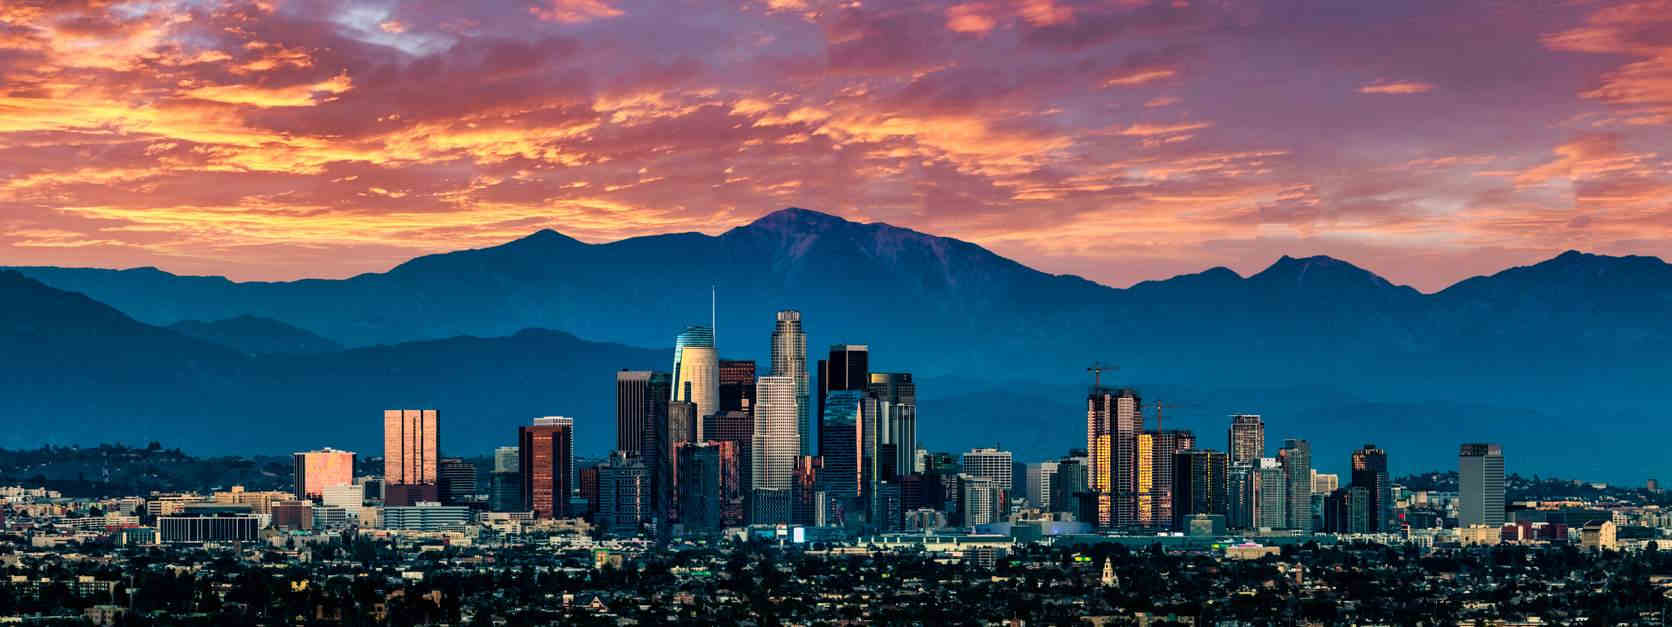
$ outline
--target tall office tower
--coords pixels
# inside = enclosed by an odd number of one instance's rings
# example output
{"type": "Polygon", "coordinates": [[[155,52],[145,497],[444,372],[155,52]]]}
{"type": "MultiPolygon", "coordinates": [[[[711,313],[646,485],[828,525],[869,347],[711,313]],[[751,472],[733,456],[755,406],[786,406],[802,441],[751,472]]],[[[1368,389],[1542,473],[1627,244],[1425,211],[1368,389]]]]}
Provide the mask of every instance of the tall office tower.
{"type": "Polygon", "coordinates": [[[802,448],[797,423],[797,383],[793,377],[771,376],[757,379],[757,404],[754,416],[751,450],[751,490],[767,489],[788,491],[793,483],[796,461],[802,448]]]}
{"type": "Polygon", "coordinates": [[[705,326],[689,326],[676,337],[674,364],[672,375],[673,389],[669,400],[691,402],[697,406],[696,417],[697,430],[700,432],[703,419],[719,410],[719,369],[713,329],[705,326]]]}
{"type": "Polygon", "coordinates": [[[544,417],[534,419],[532,426],[520,426],[518,430],[519,452],[523,503],[539,518],[563,518],[568,516],[569,498],[572,490],[573,446],[573,419],[564,417],[544,417]]]}
{"type": "Polygon", "coordinates": [[[318,450],[294,453],[294,493],[297,499],[307,499],[320,500],[326,488],[353,484],[355,453],[326,448],[318,450]]]}
{"type": "Polygon", "coordinates": [[[752,411],[755,398],[756,363],[751,360],[720,360],[718,364],[719,372],[719,412],[736,411],[747,412],[752,411]]]}
{"type": "Polygon", "coordinates": [[[832,497],[840,499],[861,496],[861,456],[865,447],[862,441],[863,431],[863,402],[868,396],[865,392],[857,390],[839,390],[828,393],[823,401],[824,412],[820,419],[819,448],[824,467],[821,473],[826,489],[832,497]]]}
{"type": "Polygon", "coordinates": [[[1254,464],[1264,456],[1265,444],[1265,435],[1263,422],[1260,415],[1250,414],[1238,414],[1232,416],[1228,434],[1228,454],[1232,464],[1243,463],[1254,464]]]}
{"type": "Polygon", "coordinates": [[[1367,443],[1362,449],[1354,451],[1351,457],[1350,486],[1365,488],[1367,497],[1367,532],[1388,532],[1393,530],[1392,505],[1392,486],[1388,471],[1386,451],[1367,443]]]}
{"type": "Polygon", "coordinates": [[[1257,509],[1259,475],[1253,464],[1245,462],[1230,463],[1227,478],[1227,527],[1233,529],[1255,529],[1255,513],[1257,509]]]}
{"type": "Polygon", "coordinates": [[[1108,498],[1097,498],[1098,526],[1134,526],[1137,522],[1137,436],[1143,429],[1142,400],[1134,390],[1097,388],[1088,397],[1087,442],[1091,457],[1089,472],[1093,492],[1108,498]]]}
{"type": "MultiPolygon", "coordinates": [[[[719,442],[714,445],[694,443],[684,443],[678,446],[677,465],[681,470],[678,480],[679,485],[676,491],[679,499],[678,518],[687,530],[703,532],[719,531],[724,526],[721,520],[722,504],[722,468],[719,442]]],[[[727,446],[736,447],[733,443],[727,442],[727,446]]]]}
{"type": "Polygon", "coordinates": [[[1471,443],[1460,446],[1459,523],[1463,528],[1474,525],[1501,526],[1504,521],[1504,488],[1505,466],[1500,445],[1487,443],[1471,443]]]}
{"type": "Polygon", "coordinates": [[[1183,521],[1196,514],[1227,514],[1228,502],[1228,459],[1225,453],[1204,449],[1192,449],[1174,453],[1172,525],[1175,529],[1183,528],[1183,521]]]}
{"type": "MultiPolygon", "coordinates": [[[[916,388],[910,373],[870,373],[869,391],[881,401],[887,426],[885,444],[891,445],[894,456],[891,464],[896,476],[914,472],[916,450],[918,445],[916,437],[916,388]]],[[[883,479],[893,479],[886,475],[883,479]]]]}
{"type": "Polygon", "coordinates": [[[438,497],[438,412],[434,410],[386,410],[384,414],[385,475],[385,503],[394,506],[408,505],[421,501],[435,501],[438,497]]]}
{"type": "Polygon", "coordinates": [[[1286,528],[1309,532],[1314,529],[1311,499],[1311,467],[1309,442],[1301,439],[1285,439],[1283,448],[1278,451],[1285,472],[1287,485],[1286,528]]]}
{"type": "Polygon", "coordinates": [[[439,470],[440,479],[438,484],[440,500],[446,504],[459,504],[474,498],[477,491],[477,475],[475,466],[461,459],[451,458],[441,460],[439,470]]]}
{"type": "Polygon", "coordinates": [[[1255,471],[1258,475],[1257,494],[1255,499],[1254,527],[1258,529],[1288,529],[1289,487],[1288,477],[1280,460],[1276,458],[1261,458],[1257,463],[1255,471]]]}
{"type": "Polygon", "coordinates": [[[658,512],[662,520],[677,521],[681,502],[678,492],[680,483],[678,461],[678,451],[681,445],[697,441],[697,405],[688,401],[669,402],[665,434],[665,441],[658,451],[658,473],[653,479],[653,487],[656,493],[655,504],[663,507],[658,512]]]}
{"type": "Polygon", "coordinates": [[[606,534],[619,536],[636,534],[642,524],[648,520],[650,515],[649,490],[649,472],[638,457],[622,451],[612,452],[609,462],[598,467],[598,510],[594,521],[606,534]]]}
{"type": "Polygon", "coordinates": [[[1059,462],[1053,461],[1045,461],[1028,464],[1026,472],[1027,482],[1025,489],[1030,505],[1047,512],[1052,511],[1051,483],[1058,470],[1059,462]]]}
{"type": "Polygon", "coordinates": [[[1192,432],[1187,430],[1145,431],[1138,436],[1137,459],[1138,467],[1138,508],[1137,525],[1147,527],[1168,526],[1173,522],[1172,509],[1174,483],[1174,464],[1173,455],[1177,452],[1194,448],[1196,443],[1192,432]]]}
{"type": "MultiPolygon", "coordinates": [[[[802,324],[800,311],[784,310],[777,313],[776,324],[772,337],[772,376],[790,378],[794,384],[794,398],[799,451],[799,455],[806,456],[814,455],[814,436],[811,423],[809,399],[810,386],[806,360],[807,356],[806,336],[802,324]]],[[[757,380],[757,395],[760,393],[757,380]]]]}
{"type": "Polygon", "coordinates": [[[988,479],[1008,493],[1013,489],[1012,463],[1012,453],[994,448],[976,448],[962,454],[961,463],[964,473],[977,477],[988,479]]]}
{"type": "MultiPolygon", "coordinates": [[[[828,395],[833,392],[851,390],[868,390],[870,384],[868,374],[869,354],[867,346],[838,344],[830,347],[828,360],[817,360],[817,400],[815,420],[823,419],[828,395]]],[[[822,438],[823,429],[820,425],[817,429],[822,438]]],[[[825,454],[821,443],[819,450],[821,455],[825,454]]]]}
{"type": "Polygon", "coordinates": [[[617,441],[615,450],[637,454],[641,451],[644,434],[655,401],[664,400],[671,395],[671,377],[665,373],[623,370],[617,373],[617,441]]]}

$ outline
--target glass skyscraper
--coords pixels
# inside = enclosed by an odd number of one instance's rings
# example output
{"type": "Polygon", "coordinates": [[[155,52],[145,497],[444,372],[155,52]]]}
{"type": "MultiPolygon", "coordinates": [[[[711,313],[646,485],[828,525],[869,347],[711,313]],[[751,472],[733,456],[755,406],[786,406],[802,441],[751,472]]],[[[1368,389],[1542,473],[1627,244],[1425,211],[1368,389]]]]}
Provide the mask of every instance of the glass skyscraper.
{"type": "Polygon", "coordinates": [[[689,326],[676,336],[672,377],[673,388],[669,400],[695,403],[697,409],[696,420],[697,432],[701,433],[701,425],[704,418],[717,412],[720,406],[719,379],[719,366],[715,345],[713,328],[704,326],[689,326]]]}

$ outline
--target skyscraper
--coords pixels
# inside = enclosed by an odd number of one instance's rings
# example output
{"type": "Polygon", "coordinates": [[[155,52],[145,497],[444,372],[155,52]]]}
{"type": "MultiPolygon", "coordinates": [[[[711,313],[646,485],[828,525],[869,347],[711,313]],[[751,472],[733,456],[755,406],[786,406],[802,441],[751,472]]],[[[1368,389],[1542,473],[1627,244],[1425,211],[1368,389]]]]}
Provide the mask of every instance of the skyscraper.
{"type": "Polygon", "coordinates": [[[796,461],[802,448],[797,423],[797,382],[793,376],[770,376],[757,379],[757,404],[754,416],[751,452],[751,490],[783,490],[787,494],[793,483],[796,461]]]}
{"type": "Polygon", "coordinates": [[[820,421],[819,449],[825,465],[821,473],[826,488],[832,497],[843,498],[860,496],[862,454],[865,447],[862,441],[864,420],[862,403],[867,397],[866,392],[858,390],[837,390],[827,393],[824,402],[824,411],[820,421]]]}
{"type": "Polygon", "coordinates": [[[1089,476],[1092,490],[1098,497],[1098,526],[1133,526],[1137,524],[1138,503],[1137,458],[1138,435],[1143,429],[1142,402],[1135,390],[1097,388],[1087,398],[1087,443],[1090,454],[1089,476]]]}
{"type": "Polygon", "coordinates": [[[434,410],[386,410],[384,414],[385,502],[395,506],[408,505],[420,501],[435,501],[438,497],[437,485],[439,476],[438,412],[434,410]]]}
{"type": "Polygon", "coordinates": [[[697,405],[688,401],[669,402],[665,429],[658,434],[665,439],[657,451],[658,467],[651,469],[657,473],[652,480],[656,495],[653,502],[658,508],[657,513],[662,519],[672,521],[678,520],[680,500],[678,493],[680,483],[678,461],[678,451],[683,444],[696,442],[698,421],[696,417],[697,405]]]}
{"type": "Polygon", "coordinates": [[[617,441],[615,450],[637,453],[641,450],[645,429],[656,406],[669,400],[672,394],[671,375],[657,372],[623,370],[617,373],[617,441]]]}
{"type": "MultiPolygon", "coordinates": [[[[793,394],[800,455],[809,456],[814,455],[814,437],[810,417],[809,395],[810,389],[806,360],[807,356],[806,336],[802,324],[800,311],[784,310],[777,313],[776,325],[772,337],[772,376],[790,378],[795,386],[793,394]]],[[[761,395],[757,380],[757,395],[761,395]]]]}
{"type": "Polygon", "coordinates": [[[1301,439],[1286,439],[1278,454],[1284,470],[1287,487],[1286,519],[1288,528],[1308,532],[1313,530],[1310,449],[1309,442],[1301,439]]]}
{"type": "Polygon", "coordinates": [[[1138,526],[1155,527],[1171,525],[1173,520],[1172,507],[1175,485],[1174,474],[1175,470],[1174,453],[1195,448],[1194,434],[1187,430],[1162,430],[1158,431],[1147,431],[1139,435],[1139,444],[1137,448],[1138,480],[1138,526]]]}
{"type": "Polygon", "coordinates": [[[1240,414],[1231,416],[1231,424],[1228,430],[1228,453],[1231,464],[1243,463],[1254,464],[1264,456],[1265,438],[1263,421],[1260,415],[1248,414],[1240,414]]]}
{"type": "Polygon", "coordinates": [[[1501,526],[1504,521],[1504,488],[1505,466],[1500,445],[1487,443],[1471,443],[1460,446],[1459,525],[1465,527],[1474,525],[1501,526]]]}
{"type": "Polygon", "coordinates": [[[1226,453],[1203,449],[1177,451],[1173,456],[1174,462],[1172,500],[1172,526],[1176,529],[1183,528],[1183,521],[1196,514],[1214,514],[1225,515],[1227,511],[1228,467],[1226,453]]]}
{"type": "Polygon", "coordinates": [[[1255,470],[1258,476],[1255,497],[1251,500],[1255,503],[1254,520],[1254,528],[1269,529],[1283,529],[1289,527],[1289,483],[1287,474],[1280,460],[1276,458],[1260,458],[1257,463],[1255,470]]]}
{"type": "MultiPolygon", "coordinates": [[[[916,388],[910,373],[870,373],[870,391],[881,401],[887,426],[885,445],[891,445],[894,457],[890,465],[894,475],[908,474],[913,471],[915,451],[917,447],[916,430],[916,388]]],[[[893,479],[886,475],[883,479],[893,479]]]]}
{"type": "MultiPolygon", "coordinates": [[[[716,532],[724,526],[721,520],[722,502],[722,468],[719,442],[714,445],[693,443],[684,443],[678,446],[676,466],[680,468],[677,493],[679,499],[678,518],[687,530],[716,532]]],[[[728,442],[723,445],[735,449],[735,444],[728,442]]]]}
{"type": "MultiPolygon", "coordinates": [[[[839,344],[830,347],[827,359],[817,360],[817,378],[815,423],[822,419],[825,414],[826,400],[831,392],[847,390],[869,390],[868,368],[869,354],[867,346],[839,344]]],[[[822,425],[816,424],[814,429],[822,436],[824,431],[822,425]]],[[[825,453],[821,442],[819,450],[821,456],[825,453]]]]}
{"type": "Polygon", "coordinates": [[[1369,443],[1362,448],[1354,451],[1351,457],[1350,487],[1361,487],[1365,489],[1366,505],[1366,532],[1388,532],[1393,530],[1392,509],[1392,487],[1389,475],[1386,452],[1369,443]]]}
{"type": "Polygon", "coordinates": [[[598,467],[598,494],[599,506],[595,521],[607,535],[634,535],[649,516],[649,473],[638,457],[621,451],[612,452],[607,463],[598,467]]]}
{"type": "Polygon", "coordinates": [[[353,484],[355,453],[326,448],[319,450],[294,453],[294,493],[297,499],[312,499],[317,501],[321,499],[326,488],[353,484]]]}
{"type": "Polygon", "coordinates": [[[699,433],[703,419],[719,410],[719,368],[713,329],[705,326],[689,326],[676,336],[672,379],[673,387],[670,400],[690,402],[696,404],[696,423],[699,433]]]}
{"type": "Polygon", "coordinates": [[[1258,488],[1259,475],[1254,464],[1243,462],[1229,464],[1227,487],[1227,527],[1233,529],[1251,529],[1256,528],[1255,514],[1257,510],[1258,488]]]}
{"type": "Polygon", "coordinates": [[[573,419],[564,417],[535,418],[532,426],[522,426],[518,428],[519,456],[523,495],[522,501],[538,518],[562,518],[568,516],[569,497],[572,491],[573,445],[573,419]]]}
{"type": "Polygon", "coordinates": [[[753,408],[755,397],[756,362],[749,360],[720,360],[718,364],[719,370],[719,412],[734,411],[750,412],[753,408]]]}

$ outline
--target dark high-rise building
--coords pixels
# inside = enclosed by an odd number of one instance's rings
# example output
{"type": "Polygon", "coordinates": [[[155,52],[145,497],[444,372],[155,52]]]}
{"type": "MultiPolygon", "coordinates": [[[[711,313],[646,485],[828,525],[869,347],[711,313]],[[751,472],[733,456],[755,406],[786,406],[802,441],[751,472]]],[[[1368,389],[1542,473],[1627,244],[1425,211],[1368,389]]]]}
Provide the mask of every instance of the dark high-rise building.
{"type": "Polygon", "coordinates": [[[1347,488],[1338,489],[1325,496],[1323,516],[1323,530],[1332,533],[1367,533],[1375,531],[1372,525],[1371,491],[1363,486],[1354,485],[1347,488]]]}
{"type": "Polygon", "coordinates": [[[1172,508],[1174,485],[1174,454],[1180,451],[1195,448],[1194,434],[1187,430],[1145,431],[1138,436],[1137,459],[1138,467],[1138,516],[1137,525],[1143,527],[1167,527],[1173,523],[1172,508]]]}
{"type": "Polygon", "coordinates": [[[638,457],[616,450],[607,463],[598,467],[599,497],[599,508],[594,520],[606,534],[618,536],[635,535],[643,524],[650,519],[650,473],[638,457]]]}
{"type": "Polygon", "coordinates": [[[1354,451],[1351,457],[1350,486],[1364,487],[1368,499],[1366,532],[1386,532],[1393,531],[1392,506],[1392,489],[1388,469],[1386,452],[1369,443],[1361,449],[1354,451]]]}
{"type": "Polygon", "coordinates": [[[518,435],[523,504],[539,518],[563,518],[569,516],[569,498],[572,492],[573,444],[573,420],[565,417],[535,418],[533,425],[519,427],[518,435]]]}
{"type": "Polygon", "coordinates": [[[719,412],[735,411],[751,412],[755,401],[755,380],[757,375],[756,362],[749,360],[719,360],[719,412]]]}
{"type": "Polygon", "coordinates": [[[495,449],[493,472],[490,476],[489,497],[489,506],[491,511],[500,512],[513,512],[526,511],[522,498],[520,459],[520,447],[508,446],[495,449]]]}
{"type": "Polygon", "coordinates": [[[1094,523],[1101,527],[1117,526],[1126,527],[1138,526],[1138,472],[1137,437],[1143,429],[1142,400],[1134,390],[1097,388],[1087,398],[1087,446],[1090,456],[1088,471],[1091,491],[1101,495],[1096,501],[1097,514],[1094,523]]]}
{"type": "Polygon", "coordinates": [[[871,373],[869,387],[871,393],[881,404],[886,425],[884,432],[884,444],[893,454],[891,460],[884,460],[882,466],[892,469],[893,473],[884,473],[883,479],[890,480],[899,475],[907,474],[914,471],[914,458],[917,447],[916,420],[916,388],[910,373],[871,373]]]}
{"type": "Polygon", "coordinates": [[[1505,497],[1504,486],[1505,468],[1504,459],[1500,445],[1484,443],[1471,443],[1460,446],[1459,525],[1465,527],[1476,525],[1501,526],[1504,522],[1505,509],[1504,504],[1505,497]]]}
{"type": "Polygon", "coordinates": [[[439,459],[438,414],[437,410],[386,410],[384,416],[385,471],[385,503],[392,506],[408,505],[421,501],[434,501],[438,499],[438,463],[439,459]]]}
{"type": "Polygon", "coordinates": [[[823,464],[822,458],[801,455],[796,461],[793,483],[790,492],[791,506],[790,523],[801,525],[815,525],[819,496],[823,492],[820,488],[820,474],[823,464]]]}
{"type": "Polygon", "coordinates": [[[1310,452],[1310,445],[1305,439],[1286,439],[1278,457],[1284,471],[1287,501],[1285,505],[1286,528],[1306,532],[1314,530],[1314,520],[1311,501],[1312,487],[1310,452]]]}
{"type": "Polygon", "coordinates": [[[1228,432],[1228,456],[1232,464],[1246,463],[1255,465],[1264,455],[1265,437],[1263,421],[1260,415],[1246,414],[1240,414],[1231,416],[1231,422],[1228,432]]]}
{"type": "MultiPolygon", "coordinates": [[[[827,398],[831,392],[850,390],[868,390],[870,384],[868,369],[869,355],[867,345],[831,345],[828,359],[817,361],[817,418],[822,421],[827,404],[827,398]]],[[[822,457],[825,450],[821,441],[818,451],[822,457]]],[[[819,426],[819,433],[822,438],[823,427],[819,426]]]]}
{"type": "Polygon", "coordinates": [[[698,440],[712,442],[734,442],[742,461],[741,479],[746,501],[747,492],[752,486],[752,445],[754,426],[753,412],[736,410],[722,412],[705,420],[703,426],[704,432],[698,440]]]}
{"type": "Polygon", "coordinates": [[[639,454],[644,440],[644,432],[651,419],[652,414],[660,414],[663,410],[659,410],[672,395],[671,377],[669,373],[624,370],[617,373],[617,439],[616,450],[639,454]]]}
{"type": "Polygon", "coordinates": [[[1089,492],[1088,467],[1085,456],[1069,456],[1058,461],[1056,473],[1051,476],[1049,488],[1050,492],[1050,500],[1053,512],[1079,513],[1078,495],[1089,492]]]}
{"type": "Polygon", "coordinates": [[[824,465],[821,475],[827,492],[833,497],[844,498],[861,496],[861,471],[863,448],[863,406],[868,394],[860,390],[838,390],[826,394],[823,404],[824,410],[820,420],[819,446],[824,465]]]}
{"type": "Polygon", "coordinates": [[[678,519],[680,499],[678,492],[679,484],[678,450],[681,445],[695,442],[698,423],[697,412],[700,411],[695,403],[684,401],[670,402],[668,407],[666,429],[666,444],[659,450],[660,472],[654,479],[658,503],[666,503],[667,507],[661,512],[666,520],[674,521],[678,519]]]}
{"type": "Polygon", "coordinates": [[[1260,476],[1255,463],[1237,462],[1230,464],[1228,473],[1227,508],[1227,528],[1240,530],[1256,528],[1256,515],[1260,493],[1259,486],[1260,476]]]}
{"type": "Polygon", "coordinates": [[[1225,453],[1204,449],[1183,450],[1174,454],[1172,524],[1175,529],[1183,528],[1184,521],[1195,514],[1226,514],[1228,505],[1228,459],[1225,453]]]}
{"type": "Polygon", "coordinates": [[[457,504],[473,500],[477,491],[477,475],[475,466],[461,459],[450,458],[441,460],[440,467],[439,495],[442,502],[448,504],[457,504]]]}
{"type": "Polygon", "coordinates": [[[591,521],[596,521],[600,505],[599,497],[600,475],[601,464],[596,464],[581,469],[578,473],[578,489],[580,497],[586,500],[588,504],[588,508],[586,512],[586,518],[591,521]]]}
{"type": "Polygon", "coordinates": [[[803,329],[800,312],[793,310],[777,311],[771,347],[772,376],[790,378],[793,384],[793,403],[796,416],[796,427],[799,455],[806,456],[814,455],[814,430],[811,424],[810,390],[807,357],[806,335],[803,329]]]}
{"type": "MultiPolygon", "coordinates": [[[[719,445],[681,443],[677,448],[677,465],[680,469],[677,492],[679,500],[678,518],[687,530],[703,532],[717,531],[722,528],[723,474],[719,445]]],[[[735,449],[735,443],[722,443],[735,449]]]]}
{"type": "Polygon", "coordinates": [[[902,505],[904,512],[925,508],[945,511],[947,498],[944,479],[938,474],[927,474],[915,473],[901,477],[900,481],[902,505]]]}

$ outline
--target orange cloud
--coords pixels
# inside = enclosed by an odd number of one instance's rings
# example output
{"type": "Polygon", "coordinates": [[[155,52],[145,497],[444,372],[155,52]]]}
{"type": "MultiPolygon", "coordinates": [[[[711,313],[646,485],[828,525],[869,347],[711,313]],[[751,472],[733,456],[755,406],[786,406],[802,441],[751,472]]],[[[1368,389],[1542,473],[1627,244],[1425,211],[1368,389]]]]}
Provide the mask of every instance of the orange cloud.
{"type": "Polygon", "coordinates": [[[985,3],[974,2],[949,6],[945,11],[946,19],[946,27],[954,32],[984,34],[993,30],[998,24],[997,19],[991,14],[992,8],[985,3]]]}
{"type": "Polygon", "coordinates": [[[258,107],[310,107],[328,101],[337,95],[347,92],[354,87],[346,72],[316,83],[274,88],[249,85],[216,85],[193,88],[183,92],[186,96],[203,100],[232,104],[252,105],[258,107]]]}
{"type": "Polygon", "coordinates": [[[1357,91],[1366,94],[1403,95],[1410,94],[1422,94],[1433,90],[1435,86],[1431,84],[1419,82],[1389,82],[1385,83],[1377,83],[1360,86],[1357,91]]]}
{"type": "Polygon", "coordinates": [[[1128,126],[1118,132],[1118,135],[1145,137],[1176,134],[1210,127],[1214,124],[1210,122],[1187,122],[1174,124],[1160,124],[1136,123],[1128,126]]]}
{"type": "Polygon", "coordinates": [[[567,23],[579,23],[600,19],[617,17],[623,15],[623,11],[613,6],[610,0],[545,0],[540,4],[528,10],[540,20],[567,23]]]}

